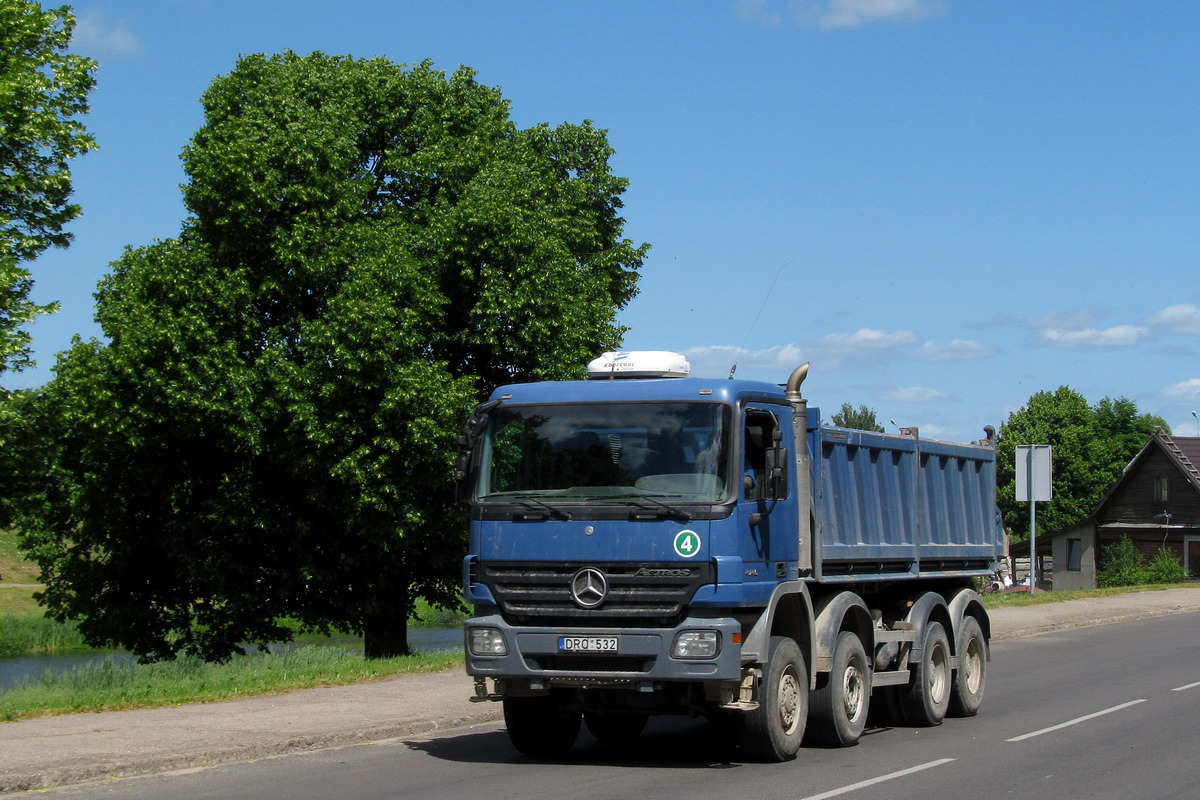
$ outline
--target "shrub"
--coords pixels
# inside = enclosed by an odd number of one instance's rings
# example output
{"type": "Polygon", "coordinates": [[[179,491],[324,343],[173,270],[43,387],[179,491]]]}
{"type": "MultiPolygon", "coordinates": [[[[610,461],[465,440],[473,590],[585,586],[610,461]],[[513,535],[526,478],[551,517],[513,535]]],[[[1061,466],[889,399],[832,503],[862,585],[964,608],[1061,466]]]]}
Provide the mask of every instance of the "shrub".
{"type": "Polygon", "coordinates": [[[1148,582],[1148,573],[1141,555],[1128,537],[1121,538],[1102,548],[1102,563],[1097,576],[1098,587],[1103,588],[1140,585],[1148,582]]]}
{"type": "Polygon", "coordinates": [[[1148,580],[1152,583],[1178,583],[1186,581],[1188,577],[1186,569],[1182,561],[1171,552],[1164,548],[1159,550],[1147,567],[1148,580]]]}

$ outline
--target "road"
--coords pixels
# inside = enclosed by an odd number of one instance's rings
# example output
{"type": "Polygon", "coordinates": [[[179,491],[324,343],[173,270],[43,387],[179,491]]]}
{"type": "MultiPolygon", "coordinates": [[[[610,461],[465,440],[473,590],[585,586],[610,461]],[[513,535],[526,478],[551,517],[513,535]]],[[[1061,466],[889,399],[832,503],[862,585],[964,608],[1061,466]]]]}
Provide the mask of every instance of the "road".
{"type": "Polygon", "coordinates": [[[899,728],[871,730],[854,749],[803,749],[793,763],[762,765],[732,761],[711,729],[701,721],[655,719],[635,747],[623,751],[601,747],[584,732],[570,758],[556,764],[531,761],[513,751],[501,724],[179,773],[61,788],[45,793],[55,797],[175,800],[340,798],[346,800],[420,797],[424,800],[485,796],[493,800],[638,797],[703,799],[748,796],[759,800],[878,799],[1033,797],[1110,800],[1196,797],[1195,755],[1200,735],[1200,612],[1063,632],[997,643],[989,669],[987,695],[981,715],[929,729],[899,728]]]}

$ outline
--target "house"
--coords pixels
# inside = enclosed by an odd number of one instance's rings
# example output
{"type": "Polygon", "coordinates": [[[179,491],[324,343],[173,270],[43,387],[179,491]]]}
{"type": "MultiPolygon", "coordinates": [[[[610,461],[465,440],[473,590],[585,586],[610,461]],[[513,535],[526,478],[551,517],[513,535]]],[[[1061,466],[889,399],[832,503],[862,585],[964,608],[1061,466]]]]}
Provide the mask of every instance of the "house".
{"type": "MultiPolygon", "coordinates": [[[[1154,435],[1125,468],[1121,477],[1087,518],[1077,526],[1056,532],[1047,538],[1053,567],[1054,590],[1095,588],[1097,572],[1102,564],[1102,548],[1126,535],[1148,562],[1162,549],[1167,549],[1183,561],[1190,576],[1200,576],[1200,438],[1171,436],[1157,426],[1154,435]]],[[[1038,554],[1046,553],[1043,541],[1038,540],[1038,554]]]]}

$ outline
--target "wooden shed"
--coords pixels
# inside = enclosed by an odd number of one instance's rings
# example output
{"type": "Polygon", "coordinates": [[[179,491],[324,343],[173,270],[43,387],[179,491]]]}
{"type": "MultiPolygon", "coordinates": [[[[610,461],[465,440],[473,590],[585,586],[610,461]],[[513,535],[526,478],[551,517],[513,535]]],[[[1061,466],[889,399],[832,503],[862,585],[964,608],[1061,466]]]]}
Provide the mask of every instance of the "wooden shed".
{"type": "Polygon", "coordinates": [[[1051,535],[1054,589],[1095,588],[1097,572],[1102,565],[1103,548],[1123,536],[1129,537],[1148,562],[1162,549],[1167,549],[1183,561],[1190,576],[1200,576],[1200,438],[1172,436],[1157,427],[1154,435],[1126,467],[1121,477],[1083,523],[1051,535]]]}

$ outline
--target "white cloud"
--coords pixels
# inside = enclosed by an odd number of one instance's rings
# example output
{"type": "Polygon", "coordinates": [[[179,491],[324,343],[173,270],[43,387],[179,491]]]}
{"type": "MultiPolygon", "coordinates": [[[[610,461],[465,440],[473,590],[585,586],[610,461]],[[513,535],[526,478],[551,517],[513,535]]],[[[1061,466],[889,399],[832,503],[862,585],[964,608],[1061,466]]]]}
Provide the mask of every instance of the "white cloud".
{"type": "Polygon", "coordinates": [[[918,340],[917,334],[909,330],[888,331],[879,329],[862,328],[854,332],[830,334],[820,338],[804,342],[802,346],[792,346],[797,355],[802,353],[805,360],[810,360],[826,369],[852,364],[863,364],[882,355],[915,344],[918,340]]]}
{"type": "Polygon", "coordinates": [[[76,27],[73,33],[71,49],[75,52],[92,57],[131,55],[141,50],[141,41],[122,24],[110,25],[99,10],[78,17],[76,27]]]}
{"type": "Polygon", "coordinates": [[[1176,333],[1191,335],[1200,335],[1200,307],[1190,304],[1178,304],[1163,309],[1148,318],[1147,323],[1156,326],[1164,327],[1176,333]]]}
{"type": "Polygon", "coordinates": [[[930,341],[925,342],[915,353],[915,357],[921,360],[934,362],[972,360],[988,357],[994,353],[992,349],[985,346],[976,341],[955,338],[950,341],[941,343],[930,341]]]}
{"type": "Polygon", "coordinates": [[[717,376],[726,375],[735,362],[738,366],[738,376],[746,376],[747,371],[753,370],[756,375],[768,380],[784,381],[794,368],[805,361],[820,363],[826,370],[849,359],[860,359],[915,343],[918,339],[917,334],[909,330],[891,331],[863,328],[851,333],[832,334],[813,340],[756,350],[751,350],[725,345],[690,348],[684,352],[692,367],[692,374],[699,376],[717,376]]]}
{"type": "Polygon", "coordinates": [[[853,333],[831,334],[816,340],[815,344],[836,353],[845,354],[873,350],[889,349],[914,343],[918,337],[913,331],[905,330],[891,332],[875,329],[861,328],[853,333]]]}
{"type": "Polygon", "coordinates": [[[1120,325],[1104,329],[1091,328],[1076,330],[1068,330],[1057,328],[1048,328],[1041,331],[1039,335],[1042,341],[1053,346],[1064,347],[1124,347],[1136,345],[1139,341],[1149,335],[1149,330],[1145,327],[1133,325],[1120,325]]]}
{"type": "Polygon", "coordinates": [[[1162,393],[1167,399],[1178,401],[1189,401],[1196,402],[1200,401],[1200,378],[1194,378],[1174,384],[1164,389],[1162,393]]]}
{"type": "Polygon", "coordinates": [[[946,10],[945,3],[940,0],[824,0],[824,2],[800,2],[796,4],[796,19],[803,24],[812,24],[828,29],[860,27],[864,25],[881,22],[911,22],[944,14],[946,10]]]}
{"type": "Polygon", "coordinates": [[[943,400],[948,397],[945,393],[929,388],[915,387],[899,387],[885,392],[885,398],[897,402],[920,403],[943,400]]]}
{"type": "Polygon", "coordinates": [[[728,345],[717,345],[685,349],[684,354],[691,366],[691,374],[698,377],[727,377],[736,363],[737,367],[736,377],[758,379],[782,383],[798,365],[812,357],[803,357],[801,349],[798,345],[780,346],[754,351],[728,345]]]}

